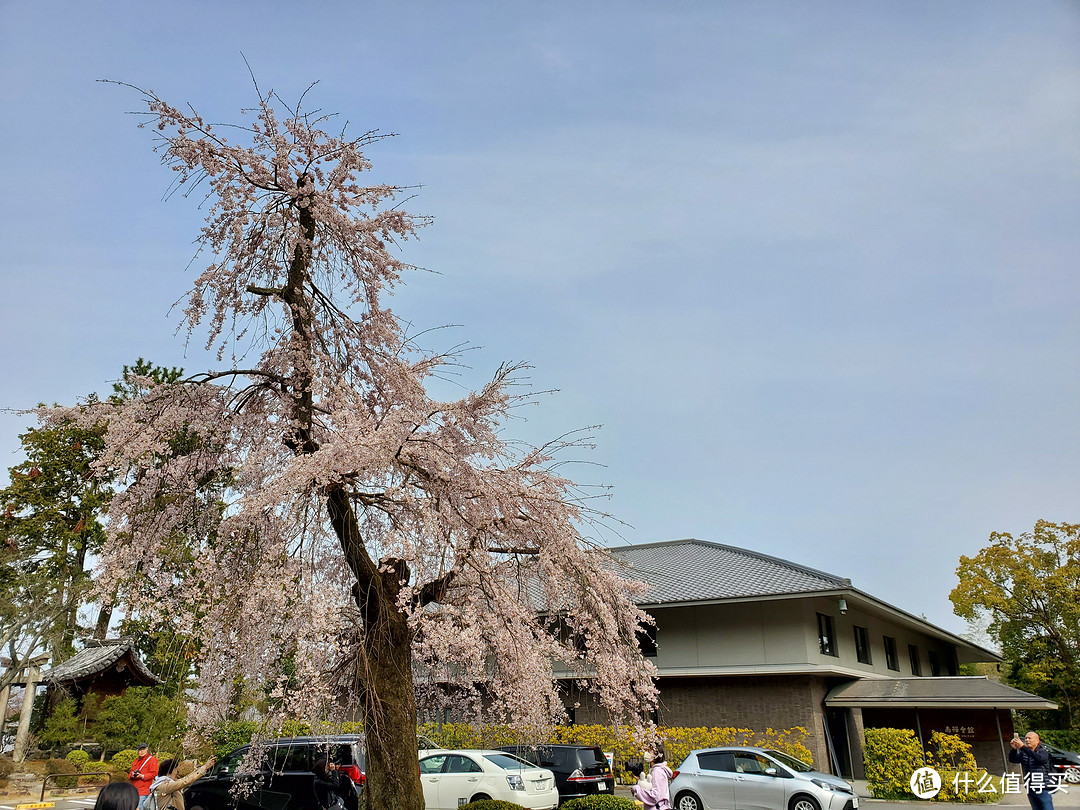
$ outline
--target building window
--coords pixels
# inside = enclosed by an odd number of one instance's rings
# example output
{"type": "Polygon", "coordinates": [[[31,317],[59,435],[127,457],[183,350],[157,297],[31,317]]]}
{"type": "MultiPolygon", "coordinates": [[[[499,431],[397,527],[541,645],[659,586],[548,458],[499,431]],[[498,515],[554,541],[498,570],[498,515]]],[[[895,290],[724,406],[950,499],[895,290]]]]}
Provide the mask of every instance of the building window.
{"type": "Polygon", "coordinates": [[[819,641],[820,652],[825,655],[834,656],[838,656],[838,652],[836,642],[832,617],[827,615],[818,613],[817,616],[818,621],[819,641]]]}
{"type": "Polygon", "coordinates": [[[946,665],[949,676],[957,676],[959,668],[957,657],[955,649],[946,654],[946,665]]]}
{"type": "Polygon", "coordinates": [[[941,668],[940,657],[936,650],[929,650],[928,655],[931,676],[941,676],[941,668]]]}
{"type": "Polygon", "coordinates": [[[909,643],[908,647],[910,667],[912,676],[921,676],[921,668],[918,647],[909,643]]]}
{"type": "Polygon", "coordinates": [[[648,624],[642,623],[637,632],[638,643],[641,654],[645,657],[656,657],[658,653],[657,642],[657,629],[655,624],[648,624]]]}
{"type": "Polygon", "coordinates": [[[895,638],[887,636],[883,636],[884,648],[887,668],[894,671],[900,671],[897,652],[897,647],[895,638]]]}
{"type": "Polygon", "coordinates": [[[868,628],[855,625],[854,628],[854,634],[857,658],[860,663],[868,664],[872,664],[872,659],[868,628]]]}

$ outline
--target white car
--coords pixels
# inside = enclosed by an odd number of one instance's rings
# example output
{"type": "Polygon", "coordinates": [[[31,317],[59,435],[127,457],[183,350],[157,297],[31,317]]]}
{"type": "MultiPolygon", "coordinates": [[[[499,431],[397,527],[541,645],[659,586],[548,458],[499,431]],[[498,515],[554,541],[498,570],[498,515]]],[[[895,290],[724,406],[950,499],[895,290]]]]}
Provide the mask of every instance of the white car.
{"type": "Polygon", "coordinates": [[[534,810],[550,810],[558,805],[559,797],[553,773],[503,751],[466,749],[466,750],[422,751],[419,766],[427,810],[456,810],[461,804],[482,799],[494,799],[512,802],[534,810]]]}

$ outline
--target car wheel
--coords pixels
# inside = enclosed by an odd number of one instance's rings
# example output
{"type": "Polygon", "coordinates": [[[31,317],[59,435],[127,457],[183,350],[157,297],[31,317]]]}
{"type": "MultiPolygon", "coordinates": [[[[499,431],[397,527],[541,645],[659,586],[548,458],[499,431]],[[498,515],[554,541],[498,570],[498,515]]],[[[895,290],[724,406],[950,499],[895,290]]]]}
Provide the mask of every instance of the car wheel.
{"type": "Polygon", "coordinates": [[[794,796],[789,803],[789,810],[821,810],[819,803],[815,799],[808,795],[804,794],[794,796]]]}
{"type": "Polygon", "coordinates": [[[1070,767],[1064,771],[1064,776],[1067,782],[1072,783],[1080,783],[1080,768],[1076,767],[1070,767]]]}
{"type": "Polygon", "coordinates": [[[481,793],[482,794],[477,794],[470,798],[470,802],[485,800],[490,800],[491,798],[489,795],[481,793]]]}
{"type": "Polygon", "coordinates": [[[704,810],[700,800],[695,794],[688,792],[682,792],[676,796],[674,808],[677,810],[704,810]]]}

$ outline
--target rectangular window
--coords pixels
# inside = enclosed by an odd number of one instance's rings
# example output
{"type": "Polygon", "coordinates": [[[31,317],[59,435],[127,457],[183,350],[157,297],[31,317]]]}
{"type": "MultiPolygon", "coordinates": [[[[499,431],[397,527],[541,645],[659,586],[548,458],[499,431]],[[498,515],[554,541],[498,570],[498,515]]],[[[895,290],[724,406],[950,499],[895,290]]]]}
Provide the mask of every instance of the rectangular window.
{"type": "Polygon", "coordinates": [[[931,676],[941,676],[941,668],[940,657],[937,651],[931,650],[928,653],[931,676]]]}
{"type": "Polygon", "coordinates": [[[908,644],[909,659],[912,676],[921,676],[921,668],[918,647],[915,645],[908,644]]]}
{"type": "Polygon", "coordinates": [[[643,657],[656,657],[658,653],[657,642],[657,629],[655,624],[643,624],[638,627],[637,635],[640,651],[643,657]]]}
{"type": "Polygon", "coordinates": [[[955,648],[946,653],[946,662],[947,674],[950,676],[958,676],[958,662],[955,648]]]}
{"type": "Polygon", "coordinates": [[[827,615],[818,613],[817,615],[819,636],[819,642],[820,652],[825,655],[838,656],[832,617],[827,615]]]}
{"type": "Polygon", "coordinates": [[[897,647],[895,638],[887,636],[883,636],[884,648],[887,668],[894,671],[900,671],[900,667],[898,662],[897,647]]]}
{"type": "Polygon", "coordinates": [[[854,628],[854,634],[857,658],[860,663],[868,664],[872,664],[872,657],[869,637],[869,633],[867,628],[855,625],[854,628]]]}

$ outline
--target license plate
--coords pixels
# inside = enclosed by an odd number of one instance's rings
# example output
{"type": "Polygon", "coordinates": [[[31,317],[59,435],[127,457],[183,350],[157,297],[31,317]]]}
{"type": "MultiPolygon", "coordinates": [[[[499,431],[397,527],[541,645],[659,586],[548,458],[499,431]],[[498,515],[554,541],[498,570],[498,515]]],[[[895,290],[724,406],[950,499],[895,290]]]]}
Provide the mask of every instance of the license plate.
{"type": "Polygon", "coordinates": [[[853,810],[857,810],[859,806],[859,801],[858,797],[853,797],[852,802],[852,804],[853,810]]]}
{"type": "Polygon", "coordinates": [[[607,790],[607,786],[606,782],[602,782],[598,783],[598,790],[601,791],[605,791],[607,790]]]}

